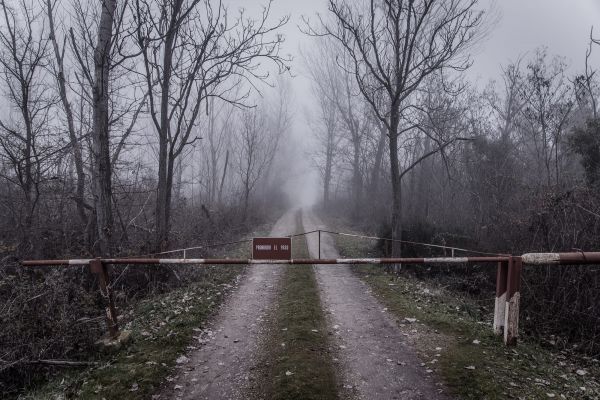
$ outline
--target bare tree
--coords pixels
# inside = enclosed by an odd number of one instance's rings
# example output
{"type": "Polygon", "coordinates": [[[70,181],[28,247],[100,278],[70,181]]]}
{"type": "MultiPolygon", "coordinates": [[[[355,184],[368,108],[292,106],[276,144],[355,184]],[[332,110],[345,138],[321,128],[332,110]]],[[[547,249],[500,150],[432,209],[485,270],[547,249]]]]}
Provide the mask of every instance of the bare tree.
{"type": "MultiPolygon", "coordinates": [[[[344,48],[349,64],[344,66],[356,80],[361,93],[377,117],[386,127],[389,140],[389,151],[392,185],[392,215],[393,237],[399,239],[401,235],[402,198],[401,193],[401,171],[399,159],[399,141],[404,133],[415,127],[401,125],[403,117],[411,107],[410,97],[420,89],[425,78],[440,70],[465,70],[470,64],[466,51],[478,38],[482,31],[483,12],[477,10],[478,0],[418,0],[402,1],[398,0],[368,1],[365,7],[341,0],[328,0],[330,20],[320,19],[320,28],[308,28],[310,34],[333,37],[344,48]]],[[[400,246],[396,245],[393,253],[399,254],[400,246]]]]}
{"type": "Polygon", "coordinates": [[[82,144],[76,129],[71,103],[68,97],[68,91],[64,65],[67,35],[65,35],[61,46],[55,24],[55,17],[57,2],[56,0],[46,0],[46,14],[48,19],[49,39],[51,41],[54,54],[53,73],[55,77],[62,106],[64,111],[67,124],[67,130],[75,166],[76,176],[76,187],[74,199],[77,206],[78,214],[81,222],[85,227],[88,222],[87,209],[92,208],[85,202],[85,177],[82,144]]]}
{"type": "Polygon", "coordinates": [[[371,198],[379,200],[381,175],[383,167],[383,160],[387,142],[387,132],[385,127],[380,120],[372,116],[373,121],[372,125],[376,128],[377,143],[370,175],[369,191],[371,198]]]}
{"type": "Polygon", "coordinates": [[[112,171],[110,158],[109,109],[109,72],[111,68],[111,50],[113,35],[115,13],[117,8],[117,0],[103,0],[100,21],[98,27],[97,40],[94,53],[94,75],[92,92],[93,96],[93,122],[91,155],[92,153],[92,188],[96,218],[96,225],[98,237],[97,250],[99,254],[108,255],[111,251],[111,243],[113,232],[112,197],[112,171]]]}
{"type": "Polygon", "coordinates": [[[340,81],[340,93],[333,97],[343,123],[344,129],[351,148],[351,152],[350,163],[352,171],[351,187],[352,199],[352,211],[355,217],[359,217],[360,213],[363,189],[363,179],[361,169],[361,152],[363,145],[363,141],[365,134],[365,126],[369,121],[365,112],[365,105],[356,87],[355,80],[348,74],[343,73],[339,75],[340,81]]]}
{"type": "Polygon", "coordinates": [[[156,209],[156,247],[162,250],[168,246],[174,163],[185,147],[200,138],[192,135],[201,106],[207,97],[217,97],[233,103],[240,103],[247,97],[248,92],[238,95],[234,89],[244,81],[250,82],[268,77],[258,72],[259,60],[263,58],[272,60],[282,69],[284,60],[278,54],[283,38],[273,33],[287,22],[287,16],[268,26],[270,4],[266,6],[257,20],[248,19],[242,10],[234,20],[229,20],[228,11],[221,1],[201,0],[135,0],[134,9],[138,45],[141,52],[149,99],[150,114],[159,139],[158,178],[156,209]]]}
{"type": "Polygon", "coordinates": [[[258,182],[264,178],[273,162],[279,143],[280,136],[278,131],[268,129],[266,116],[258,109],[250,109],[242,113],[239,139],[236,143],[237,165],[237,170],[242,186],[242,217],[244,221],[247,221],[250,198],[258,182]]]}
{"type": "Polygon", "coordinates": [[[32,239],[29,235],[40,194],[39,186],[43,178],[43,162],[47,161],[48,141],[44,145],[42,136],[45,135],[49,108],[52,103],[45,93],[43,76],[47,53],[47,42],[43,28],[39,26],[42,15],[25,0],[19,1],[14,9],[4,0],[0,0],[1,21],[0,26],[0,66],[4,77],[6,93],[9,101],[17,110],[18,118],[0,118],[0,145],[4,151],[4,156],[9,163],[12,173],[2,176],[8,181],[19,186],[23,196],[22,214],[16,217],[20,233],[22,246],[32,239]]]}
{"type": "Polygon", "coordinates": [[[286,152],[286,147],[289,142],[289,134],[292,124],[292,101],[290,81],[286,76],[279,75],[276,80],[273,94],[269,96],[269,100],[263,102],[259,106],[266,115],[267,130],[264,134],[269,137],[274,148],[272,160],[264,175],[263,184],[261,188],[260,198],[263,206],[273,202],[273,195],[280,193],[280,189],[285,185],[290,177],[288,167],[290,161],[286,152]],[[286,144],[281,144],[283,140],[286,144]]]}
{"type": "Polygon", "coordinates": [[[571,98],[573,88],[568,83],[565,73],[566,65],[560,58],[555,58],[548,63],[545,49],[540,49],[527,67],[528,72],[520,95],[526,102],[523,112],[527,125],[527,143],[531,146],[538,163],[538,172],[542,174],[547,185],[560,184],[561,175],[561,164],[563,137],[574,103],[571,98]]]}
{"type": "Polygon", "coordinates": [[[312,156],[314,162],[321,175],[323,190],[323,205],[326,210],[329,207],[331,198],[331,187],[337,153],[338,153],[341,137],[338,126],[339,122],[338,109],[334,101],[328,96],[321,94],[319,87],[314,89],[319,105],[317,120],[313,122],[317,146],[312,156]]]}
{"type": "Polygon", "coordinates": [[[228,104],[222,104],[219,99],[213,98],[209,101],[207,136],[208,142],[206,148],[205,158],[209,175],[209,181],[207,185],[209,203],[213,204],[216,202],[221,206],[222,196],[222,188],[227,171],[228,157],[228,153],[231,140],[230,133],[232,126],[232,106],[228,104]],[[221,162],[223,157],[225,157],[225,161],[221,162]]]}
{"type": "Polygon", "coordinates": [[[598,119],[598,107],[597,100],[600,90],[596,76],[597,70],[590,65],[590,59],[594,45],[600,44],[600,41],[593,38],[593,27],[590,32],[590,37],[588,47],[585,56],[584,70],[582,74],[576,76],[574,80],[576,99],[580,105],[581,108],[587,108],[593,119],[598,119]]]}
{"type": "MultiPolygon", "coordinates": [[[[88,232],[93,253],[109,253],[113,251],[115,229],[112,211],[120,213],[116,204],[122,191],[119,181],[119,165],[126,166],[121,157],[129,150],[129,139],[136,131],[136,122],[144,105],[145,97],[139,95],[139,75],[134,73],[134,54],[130,53],[132,33],[126,30],[124,23],[129,17],[127,1],[97,4],[74,1],[72,5],[74,26],[69,26],[68,33],[70,54],[63,48],[61,56],[63,64],[67,56],[71,56],[70,63],[75,67],[70,69],[68,82],[73,101],[71,109],[78,140],[82,143],[81,150],[89,149],[90,162],[84,165],[84,169],[91,178],[91,197],[93,217],[88,219],[88,232]],[[100,38],[99,34],[108,35],[109,22],[112,30],[109,38],[100,38]],[[101,129],[105,132],[99,135],[97,129],[101,129]],[[103,210],[98,215],[98,206],[103,210]],[[105,227],[100,228],[98,222],[105,227]]],[[[117,214],[122,229],[126,226],[117,214]]]]}
{"type": "Polygon", "coordinates": [[[521,61],[520,59],[515,62],[502,69],[503,90],[500,96],[492,87],[487,89],[485,95],[494,113],[495,123],[500,138],[504,141],[508,141],[515,132],[518,127],[520,118],[523,110],[527,103],[527,98],[523,97],[525,81],[521,69],[521,61]]]}

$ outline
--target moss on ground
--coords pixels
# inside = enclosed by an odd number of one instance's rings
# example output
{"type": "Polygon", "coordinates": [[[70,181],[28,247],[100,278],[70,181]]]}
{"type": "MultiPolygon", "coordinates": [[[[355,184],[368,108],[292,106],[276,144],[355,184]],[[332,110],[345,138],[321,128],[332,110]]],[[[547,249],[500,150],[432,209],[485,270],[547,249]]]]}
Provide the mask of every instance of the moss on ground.
{"type": "MultiPolygon", "coordinates": [[[[338,399],[337,384],[329,343],[325,316],[321,305],[317,283],[312,265],[286,265],[282,283],[282,287],[274,317],[271,335],[264,345],[266,359],[262,362],[266,366],[260,389],[260,398],[277,399],[338,399]]],[[[305,237],[294,238],[294,258],[308,258],[308,250],[305,237]]],[[[297,216],[297,226],[302,226],[300,215],[297,216]]]]}
{"type": "MultiPolygon", "coordinates": [[[[380,266],[359,265],[353,267],[353,271],[370,286],[377,297],[397,318],[399,326],[421,355],[423,361],[440,376],[451,393],[461,399],[542,399],[553,398],[580,399],[600,399],[600,367],[597,360],[550,350],[527,338],[521,341],[517,347],[505,347],[500,338],[493,334],[491,326],[492,314],[480,311],[493,309],[493,292],[483,306],[479,301],[444,289],[431,282],[421,281],[406,275],[394,276],[386,273],[384,268],[380,266]]],[[[348,257],[358,257],[373,252],[372,243],[365,243],[348,237],[338,236],[336,242],[341,254],[348,257]]]]}

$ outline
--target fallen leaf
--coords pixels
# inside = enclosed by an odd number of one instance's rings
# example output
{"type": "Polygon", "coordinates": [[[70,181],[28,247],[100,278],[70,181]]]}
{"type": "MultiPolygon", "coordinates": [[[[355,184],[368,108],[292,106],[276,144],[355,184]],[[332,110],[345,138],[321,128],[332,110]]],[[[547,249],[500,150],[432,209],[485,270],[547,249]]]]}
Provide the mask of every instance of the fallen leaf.
{"type": "Polygon", "coordinates": [[[189,361],[189,360],[186,356],[182,355],[176,359],[176,363],[179,364],[185,363],[189,361]]]}

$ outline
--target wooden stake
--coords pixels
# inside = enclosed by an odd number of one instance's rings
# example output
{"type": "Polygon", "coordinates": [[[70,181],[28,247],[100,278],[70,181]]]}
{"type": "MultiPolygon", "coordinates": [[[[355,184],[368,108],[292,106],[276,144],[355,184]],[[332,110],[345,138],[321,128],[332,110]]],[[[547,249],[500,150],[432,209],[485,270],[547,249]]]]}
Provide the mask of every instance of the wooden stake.
{"type": "Polygon", "coordinates": [[[116,338],[119,333],[116,308],[114,302],[112,291],[109,284],[108,266],[99,259],[95,259],[90,262],[90,271],[98,276],[100,291],[106,303],[106,320],[110,338],[116,338]]]}

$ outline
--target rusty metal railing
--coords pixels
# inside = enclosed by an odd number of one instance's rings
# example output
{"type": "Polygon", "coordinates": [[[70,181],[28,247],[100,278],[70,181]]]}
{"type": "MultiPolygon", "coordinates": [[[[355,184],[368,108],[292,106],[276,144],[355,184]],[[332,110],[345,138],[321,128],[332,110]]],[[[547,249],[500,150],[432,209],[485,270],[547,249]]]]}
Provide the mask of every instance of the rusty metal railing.
{"type": "Polygon", "coordinates": [[[89,265],[94,262],[98,261],[104,264],[111,264],[118,265],[129,264],[156,265],[165,264],[197,265],[212,264],[216,265],[229,264],[245,265],[254,264],[458,264],[488,262],[498,262],[507,261],[510,256],[495,256],[491,257],[443,257],[421,258],[358,258],[316,259],[310,258],[288,259],[260,259],[242,258],[230,259],[226,258],[216,259],[192,258],[108,258],[86,259],[40,260],[23,261],[22,266],[56,266],[79,265],[89,265]]]}
{"type": "Polygon", "coordinates": [[[23,261],[22,265],[27,267],[40,266],[56,266],[89,265],[90,271],[98,276],[100,290],[106,301],[106,321],[110,337],[116,337],[119,332],[117,313],[109,280],[109,265],[203,265],[298,264],[451,264],[497,263],[496,291],[493,330],[498,335],[502,335],[506,345],[517,344],[518,334],[521,276],[523,265],[547,265],[600,264],[600,252],[574,252],[570,253],[528,253],[521,256],[502,255],[492,256],[458,257],[404,258],[354,258],[318,259],[308,258],[277,260],[238,259],[172,258],[104,258],[49,260],[33,260],[23,261]]]}

